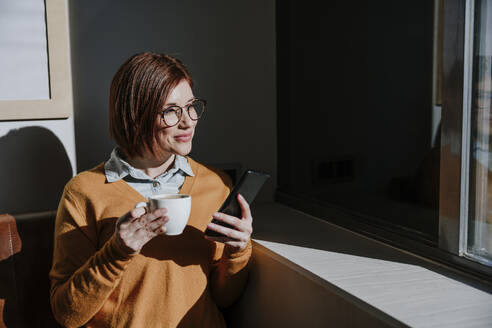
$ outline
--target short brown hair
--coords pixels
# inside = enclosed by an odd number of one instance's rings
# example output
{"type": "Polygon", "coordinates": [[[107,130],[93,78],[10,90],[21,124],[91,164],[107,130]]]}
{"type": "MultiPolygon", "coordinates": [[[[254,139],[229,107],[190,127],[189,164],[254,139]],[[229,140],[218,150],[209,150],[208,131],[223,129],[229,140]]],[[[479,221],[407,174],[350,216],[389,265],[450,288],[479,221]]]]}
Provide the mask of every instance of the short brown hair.
{"type": "Polygon", "coordinates": [[[109,127],[111,136],[128,157],[143,156],[145,150],[150,150],[151,153],[155,154],[153,147],[156,137],[156,121],[159,113],[163,108],[169,94],[181,81],[186,80],[193,88],[193,82],[186,68],[180,60],[169,55],[146,52],[131,56],[117,71],[111,82],[109,104],[109,127]]]}

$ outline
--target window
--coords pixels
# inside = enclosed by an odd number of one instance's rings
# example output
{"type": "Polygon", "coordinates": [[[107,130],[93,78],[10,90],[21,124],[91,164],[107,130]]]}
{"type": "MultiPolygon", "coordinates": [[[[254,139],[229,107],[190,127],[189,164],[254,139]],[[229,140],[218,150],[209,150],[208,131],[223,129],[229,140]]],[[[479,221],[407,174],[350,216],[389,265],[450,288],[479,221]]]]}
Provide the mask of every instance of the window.
{"type": "Polygon", "coordinates": [[[470,179],[470,214],[468,220],[468,237],[466,251],[468,256],[487,265],[492,266],[492,149],[490,145],[492,133],[492,118],[491,114],[492,92],[492,0],[480,0],[475,3],[473,52],[472,57],[473,61],[472,65],[473,69],[471,79],[470,91],[471,97],[471,116],[470,179]]]}
{"type": "Polygon", "coordinates": [[[478,87],[466,88],[465,67],[474,78],[477,73],[490,76],[490,66],[474,64],[490,47],[491,15],[483,14],[492,6],[486,1],[459,1],[450,3],[439,0],[400,3],[392,1],[364,2],[353,3],[340,0],[323,3],[311,0],[299,1],[277,1],[278,163],[279,183],[276,195],[277,200],[330,221],[424,255],[447,262],[488,278],[491,272],[485,260],[492,238],[491,221],[482,214],[473,217],[475,209],[483,208],[488,194],[483,178],[488,166],[479,170],[474,169],[471,148],[476,146],[480,120],[470,112],[472,106],[466,106],[466,89],[478,96],[478,87]],[[464,38],[470,29],[475,31],[475,49],[472,38],[464,38]],[[476,117],[474,127],[468,117],[476,117]],[[470,55],[465,58],[465,48],[469,49],[470,55]],[[480,17],[472,26],[474,16],[480,17]]]}

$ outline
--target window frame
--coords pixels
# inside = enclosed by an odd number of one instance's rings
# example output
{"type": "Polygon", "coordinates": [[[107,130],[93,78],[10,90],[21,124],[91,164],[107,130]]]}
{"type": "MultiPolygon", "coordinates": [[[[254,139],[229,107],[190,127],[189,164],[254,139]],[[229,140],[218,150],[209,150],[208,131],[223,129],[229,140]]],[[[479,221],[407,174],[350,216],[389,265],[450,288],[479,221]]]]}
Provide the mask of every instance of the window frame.
{"type": "Polygon", "coordinates": [[[298,192],[293,191],[290,185],[289,141],[291,137],[288,128],[290,122],[288,115],[282,115],[282,109],[288,108],[290,89],[289,76],[285,69],[290,61],[289,50],[289,2],[276,1],[277,53],[277,87],[278,183],[274,200],[350,230],[437,262],[443,263],[463,274],[470,275],[481,280],[492,281],[492,268],[471,259],[466,253],[470,169],[469,156],[470,143],[471,83],[474,4],[473,0],[444,1],[443,14],[442,100],[440,197],[439,218],[439,232],[437,244],[404,229],[378,225],[369,217],[350,209],[320,202],[298,192]],[[443,188],[443,181],[452,185],[453,189],[443,188]],[[449,161],[453,157],[458,157],[458,161],[449,161]]]}

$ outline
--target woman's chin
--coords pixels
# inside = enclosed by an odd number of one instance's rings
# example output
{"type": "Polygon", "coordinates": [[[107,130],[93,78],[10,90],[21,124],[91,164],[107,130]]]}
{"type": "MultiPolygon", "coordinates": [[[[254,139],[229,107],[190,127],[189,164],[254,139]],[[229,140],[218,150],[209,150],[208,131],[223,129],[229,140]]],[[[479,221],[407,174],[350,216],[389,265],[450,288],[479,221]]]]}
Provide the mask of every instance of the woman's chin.
{"type": "Polygon", "coordinates": [[[175,154],[183,156],[186,156],[191,152],[192,146],[191,142],[188,143],[179,145],[175,148],[175,154]]]}

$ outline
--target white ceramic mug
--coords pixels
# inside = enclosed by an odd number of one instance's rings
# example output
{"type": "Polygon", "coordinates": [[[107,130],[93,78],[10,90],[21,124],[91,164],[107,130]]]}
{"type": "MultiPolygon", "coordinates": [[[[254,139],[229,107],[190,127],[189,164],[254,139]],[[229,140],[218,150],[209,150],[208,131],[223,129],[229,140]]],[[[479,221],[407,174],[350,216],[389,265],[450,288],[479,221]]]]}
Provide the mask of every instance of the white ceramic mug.
{"type": "Polygon", "coordinates": [[[166,230],[165,235],[178,235],[182,233],[187,224],[191,209],[191,196],[184,194],[161,194],[149,197],[149,202],[141,202],[136,205],[136,207],[146,207],[147,212],[155,210],[159,208],[166,208],[167,212],[166,216],[169,216],[169,221],[163,225],[166,230]]]}

